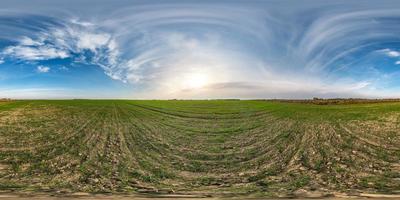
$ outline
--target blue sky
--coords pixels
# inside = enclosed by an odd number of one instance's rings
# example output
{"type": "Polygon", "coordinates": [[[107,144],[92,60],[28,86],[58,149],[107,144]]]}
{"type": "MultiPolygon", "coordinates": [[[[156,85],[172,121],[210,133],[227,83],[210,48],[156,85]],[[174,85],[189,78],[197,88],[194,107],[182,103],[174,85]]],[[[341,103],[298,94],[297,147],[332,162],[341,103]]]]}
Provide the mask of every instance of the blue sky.
{"type": "Polygon", "coordinates": [[[83,1],[73,0],[2,0],[0,6],[0,96],[14,98],[132,98],[136,99],[201,98],[301,98],[322,97],[326,98],[343,97],[378,98],[400,97],[400,0],[352,0],[334,1],[312,0],[284,0],[176,1],[87,0],[83,1]]]}

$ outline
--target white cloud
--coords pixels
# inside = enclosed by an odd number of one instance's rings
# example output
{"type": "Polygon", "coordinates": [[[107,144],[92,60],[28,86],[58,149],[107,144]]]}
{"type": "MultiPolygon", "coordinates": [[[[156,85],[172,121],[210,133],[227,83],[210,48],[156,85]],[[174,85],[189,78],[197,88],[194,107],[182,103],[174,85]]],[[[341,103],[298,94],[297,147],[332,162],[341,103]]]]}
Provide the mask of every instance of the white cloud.
{"type": "Polygon", "coordinates": [[[125,69],[119,65],[125,61],[120,61],[118,45],[114,38],[112,38],[111,34],[98,30],[94,24],[74,20],[71,22],[67,23],[62,26],[57,26],[51,27],[46,30],[34,34],[29,37],[21,37],[16,45],[6,47],[0,54],[1,56],[24,61],[37,61],[55,59],[60,59],[71,58],[72,62],[96,65],[102,68],[108,76],[114,79],[125,81],[126,75],[121,72],[125,69]],[[86,51],[90,51],[90,53],[86,55],[86,51]]]}
{"type": "Polygon", "coordinates": [[[399,57],[400,56],[400,52],[396,51],[391,51],[387,52],[387,55],[391,57],[399,57]]]}
{"type": "Polygon", "coordinates": [[[378,51],[381,52],[385,54],[390,57],[400,57],[400,51],[397,51],[389,49],[383,49],[378,51]]]}
{"type": "Polygon", "coordinates": [[[0,64],[3,64],[5,61],[1,59],[0,60],[0,64]]]}
{"type": "Polygon", "coordinates": [[[400,60],[398,61],[395,62],[396,65],[400,65],[400,60]]]}
{"type": "Polygon", "coordinates": [[[42,73],[48,73],[50,71],[50,67],[44,66],[40,65],[42,66],[38,66],[37,68],[37,72],[42,73]]]}
{"type": "Polygon", "coordinates": [[[80,35],[79,36],[77,42],[77,48],[80,49],[88,49],[92,51],[96,51],[96,49],[104,46],[107,45],[110,39],[110,35],[108,34],[99,34],[83,32],[78,34],[80,35]]]}

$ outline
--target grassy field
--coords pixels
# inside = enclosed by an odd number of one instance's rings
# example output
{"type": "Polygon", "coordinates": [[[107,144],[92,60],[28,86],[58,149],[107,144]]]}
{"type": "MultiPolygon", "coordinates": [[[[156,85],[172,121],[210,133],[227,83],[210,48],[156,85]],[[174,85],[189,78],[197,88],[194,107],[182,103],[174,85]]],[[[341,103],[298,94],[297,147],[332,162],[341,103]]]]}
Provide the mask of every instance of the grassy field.
{"type": "Polygon", "coordinates": [[[0,102],[0,191],[55,191],[66,193],[78,191],[93,192],[176,194],[241,195],[259,197],[300,196],[304,193],[316,193],[324,195],[339,193],[354,195],[364,193],[400,194],[400,103],[390,102],[386,103],[339,105],[319,105],[262,101],[237,101],[233,100],[197,101],[72,100],[45,101],[25,101],[0,102]]]}

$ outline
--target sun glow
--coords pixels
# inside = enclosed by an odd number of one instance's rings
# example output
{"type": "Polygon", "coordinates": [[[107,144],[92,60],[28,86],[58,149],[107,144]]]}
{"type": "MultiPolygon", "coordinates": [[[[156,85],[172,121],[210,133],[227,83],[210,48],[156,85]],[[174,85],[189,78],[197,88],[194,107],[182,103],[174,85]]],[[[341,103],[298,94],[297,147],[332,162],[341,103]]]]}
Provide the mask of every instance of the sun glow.
{"type": "Polygon", "coordinates": [[[183,83],[183,87],[187,89],[199,89],[205,87],[209,82],[209,78],[206,74],[198,73],[194,73],[196,74],[191,74],[185,77],[183,83]]]}

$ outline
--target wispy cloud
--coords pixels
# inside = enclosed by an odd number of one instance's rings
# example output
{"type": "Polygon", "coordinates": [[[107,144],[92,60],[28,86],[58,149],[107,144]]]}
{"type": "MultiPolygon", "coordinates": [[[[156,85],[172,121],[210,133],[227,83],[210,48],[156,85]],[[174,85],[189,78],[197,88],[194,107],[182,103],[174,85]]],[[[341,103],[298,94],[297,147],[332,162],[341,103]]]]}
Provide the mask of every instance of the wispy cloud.
{"type": "Polygon", "coordinates": [[[22,46],[15,46],[7,47],[3,52],[4,55],[11,56],[18,59],[23,60],[47,60],[52,59],[59,58],[63,59],[69,57],[68,52],[55,48],[47,46],[42,46],[32,47],[26,46],[20,45],[22,46]]]}

